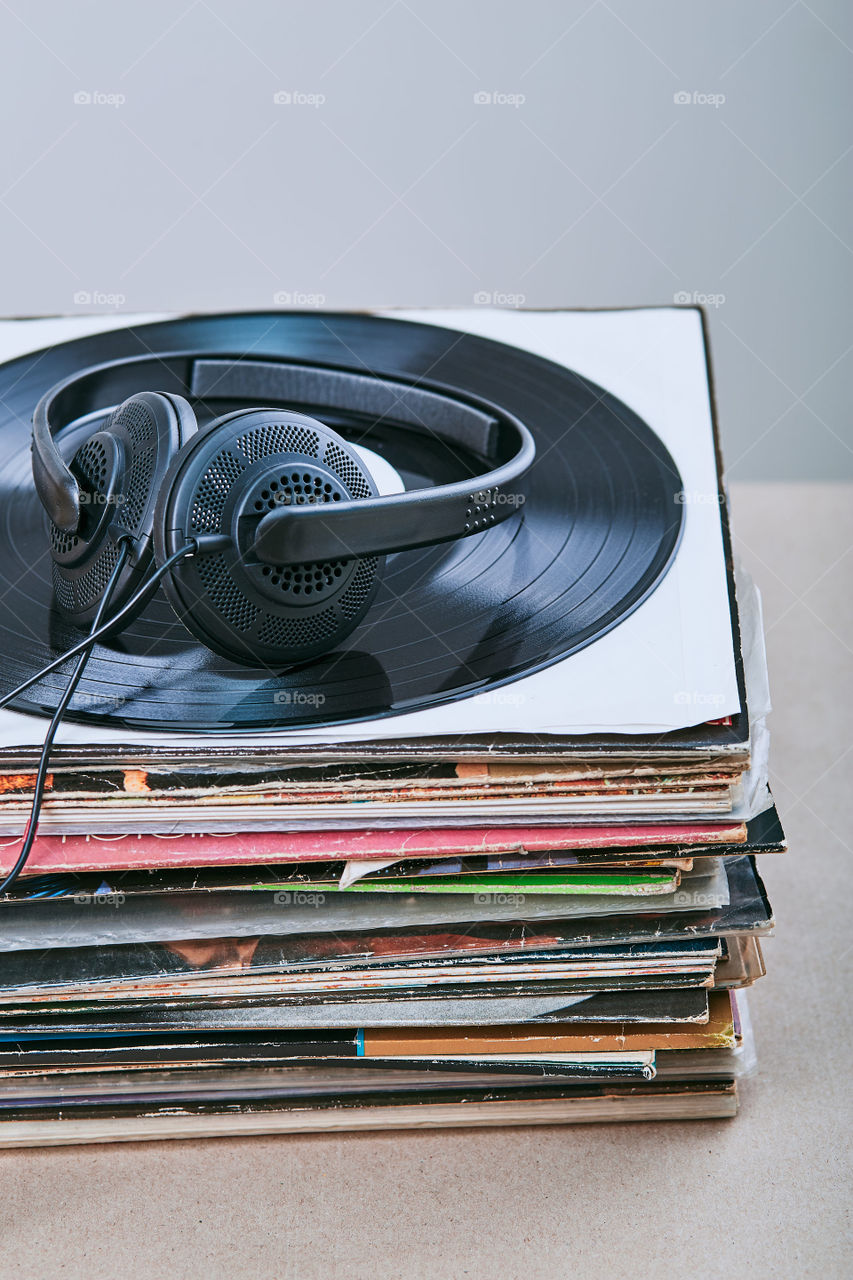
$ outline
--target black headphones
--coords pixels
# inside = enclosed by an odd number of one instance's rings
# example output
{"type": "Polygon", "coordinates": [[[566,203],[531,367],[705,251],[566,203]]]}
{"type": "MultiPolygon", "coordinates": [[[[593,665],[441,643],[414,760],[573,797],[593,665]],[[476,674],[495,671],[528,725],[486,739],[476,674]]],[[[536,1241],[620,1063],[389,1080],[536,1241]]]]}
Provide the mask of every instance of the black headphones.
{"type": "MultiPolygon", "coordinates": [[[[330,367],[224,356],[199,358],[190,353],[162,358],[141,357],[97,366],[63,380],[41,399],[33,415],[32,445],[34,486],[49,518],[55,600],[63,616],[79,627],[90,625],[111,582],[110,609],[117,612],[139,593],[154,568],[186,549],[162,580],[177,617],[201,643],[236,663],[274,668],[313,658],[338,646],[364,617],[379,586],[385,554],[458,539],[481,532],[519,511],[517,488],[536,456],[533,436],[520,420],[483,400],[420,381],[413,383],[330,367]],[[362,456],[350,442],[315,416],[326,411],[354,426],[367,445],[377,424],[432,436],[482,460],[489,470],[461,481],[382,497],[362,456]],[[89,415],[102,422],[108,405],[118,405],[66,464],[57,446],[57,433],[89,415]],[[221,416],[200,430],[189,399],[201,402],[215,395],[216,399],[294,406],[244,408],[221,416]],[[169,387],[159,392],[133,390],[146,385],[169,387]]],[[[148,602],[143,590],[136,613],[148,602]]]]}

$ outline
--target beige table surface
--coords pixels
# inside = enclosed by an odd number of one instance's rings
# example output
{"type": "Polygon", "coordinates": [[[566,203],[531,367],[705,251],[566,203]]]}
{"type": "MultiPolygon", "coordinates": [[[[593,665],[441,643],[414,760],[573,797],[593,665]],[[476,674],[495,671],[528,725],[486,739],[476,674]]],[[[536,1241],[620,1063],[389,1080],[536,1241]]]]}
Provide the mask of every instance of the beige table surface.
{"type": "Polygon", "coordinates": [[[658,1277],[837,1277],[853,1275],[849,1220],[850,1187],[853,930],[851,867],[851,650],[853,646],[853,490],[839,486],[743,485],[733,487],[735,533],[744,560],[763,589],[774,709],[772,779],[791,847],[787,856],[766,858],[761,866],[777,916],[777,936],[764,948],[769,971],[750,998],[762,1070],[744,1089],[740,1116],[732,1121],[215,1140],[0,1152],[0,1275],[23,1277],[412,1277],[658,1277]]]}

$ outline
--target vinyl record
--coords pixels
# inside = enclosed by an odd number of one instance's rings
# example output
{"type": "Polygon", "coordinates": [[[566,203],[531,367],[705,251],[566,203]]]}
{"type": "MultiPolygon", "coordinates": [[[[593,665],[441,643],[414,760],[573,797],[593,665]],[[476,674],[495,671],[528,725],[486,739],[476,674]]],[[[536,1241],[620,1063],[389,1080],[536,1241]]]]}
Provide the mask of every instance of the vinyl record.
{"type": "MultiPolygon", "coordinates": [[[[671,457],[649,426],[614,396],[573,372],[525,351],[456,331],[405,321],[344,314],[273,313],[192,317],[89,336],[0,366],[0,440],[3,458],[0,530],[0,690],[10,690],[82,638],[60,615],[53,602],[47,521],[32,485],[29,424],[37,401],[59,379],[103,362],[184,352],[253,359],[285,359],[443,385],[492,402],[521,418],[534,435],[538,454],[526,482],[525,500],[507,521],[454,543],[389,556],[383,583],[367,615],[339,650],[295,669],[278,672],[241,668],[201,647],[178,622],[161,592],[127,630],[94,650],[67,717],[158,730],[286,729],[308,724],[332,724],[415,711],[490,690],[557,662],[596,640],[629,615],[657,586],[675,556],[682,528],[681,480],[671,457]]],[[[385,425],[362,440],[397,469],[409,489],[481,473],[483,460],[462,455],[459,449],[385,425]]],[[[17,710],[49,715],[64,692],[68,668],[48,676],[14,703],[17,710]]],[[[62,432],[61,447],[71,453],[100,425],[91,416],[62,432]]],[[[240,405],[210,401],[195,406],[202,422],[240,405]]],[[[325,419],[352,438],[351,424],[325,419]]]]}

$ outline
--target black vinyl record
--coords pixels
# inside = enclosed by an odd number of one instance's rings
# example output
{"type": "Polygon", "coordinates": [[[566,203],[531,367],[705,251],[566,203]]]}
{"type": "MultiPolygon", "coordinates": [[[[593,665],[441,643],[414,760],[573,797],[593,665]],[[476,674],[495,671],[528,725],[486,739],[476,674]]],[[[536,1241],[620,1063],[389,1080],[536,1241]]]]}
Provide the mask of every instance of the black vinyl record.
{"type": "MultiPolygon", "coordinates": [[[[531,429],[538,448],[523,502],[505,523],[457,542],[389,556],[383,582],[367,616],[338,651],[280,673],[241,668],[199,646],[177,620],[161,592],[124,632],[95,648],[67,718],[163,730],[285,729],[310,724],[332,724],[415,711],[490,690],[561,660],[614,628],[654,590],[673,560],[682,530],[681,480],[672,458],[649,426],[614,396],[568,369],[521,350],[461,332],[406,321],[347,314],[272,313],[189,317],[86,337],[0,365],[0,441],[3,459],[0,534],[0,691],[9,691],[82,638],[59,614],[53,601],[47,520],[32,485],[29,424],[37,400],[58,380],[102,362],[179,352],[299,361],[448,386],[487,400],[518,416],[531,429]]],[[[409,489],[481,472],[482,462],[425,437],[386,427],[363,439],[398,470],[409,489]]],[[[55,709],[67,682],[68,666],[42,680],[13,704],[18,710],[47,715],[55,709]]],[[[89,419],[62,432],[62,449],[71,452],[100,424],[89,419]]],[[[201,422],[234,406],[222,402],[196,405],[201,422]]]]}

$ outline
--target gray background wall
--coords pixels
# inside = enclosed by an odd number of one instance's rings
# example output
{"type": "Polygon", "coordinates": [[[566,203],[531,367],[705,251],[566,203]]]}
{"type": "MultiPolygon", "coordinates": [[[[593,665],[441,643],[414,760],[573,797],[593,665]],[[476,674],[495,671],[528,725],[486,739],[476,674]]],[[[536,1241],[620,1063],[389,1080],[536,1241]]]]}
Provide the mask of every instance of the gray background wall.
{"type": "Polygon", "coordinates": [[[851,369],[849,188],[853,161],[853,6],[843,0],[715,0],[361,0],[150,0],[133,6],[104,0],[14,0],[0,7],[3,66],[0,94],[6,125],[0,144],[0,313],[8,315],[275,306],[471,305],[480,294],[529,306],[604,306],[708,298],[727,461],[734,478],[837,478],[853,474],[849,425],[851,369]]]}

